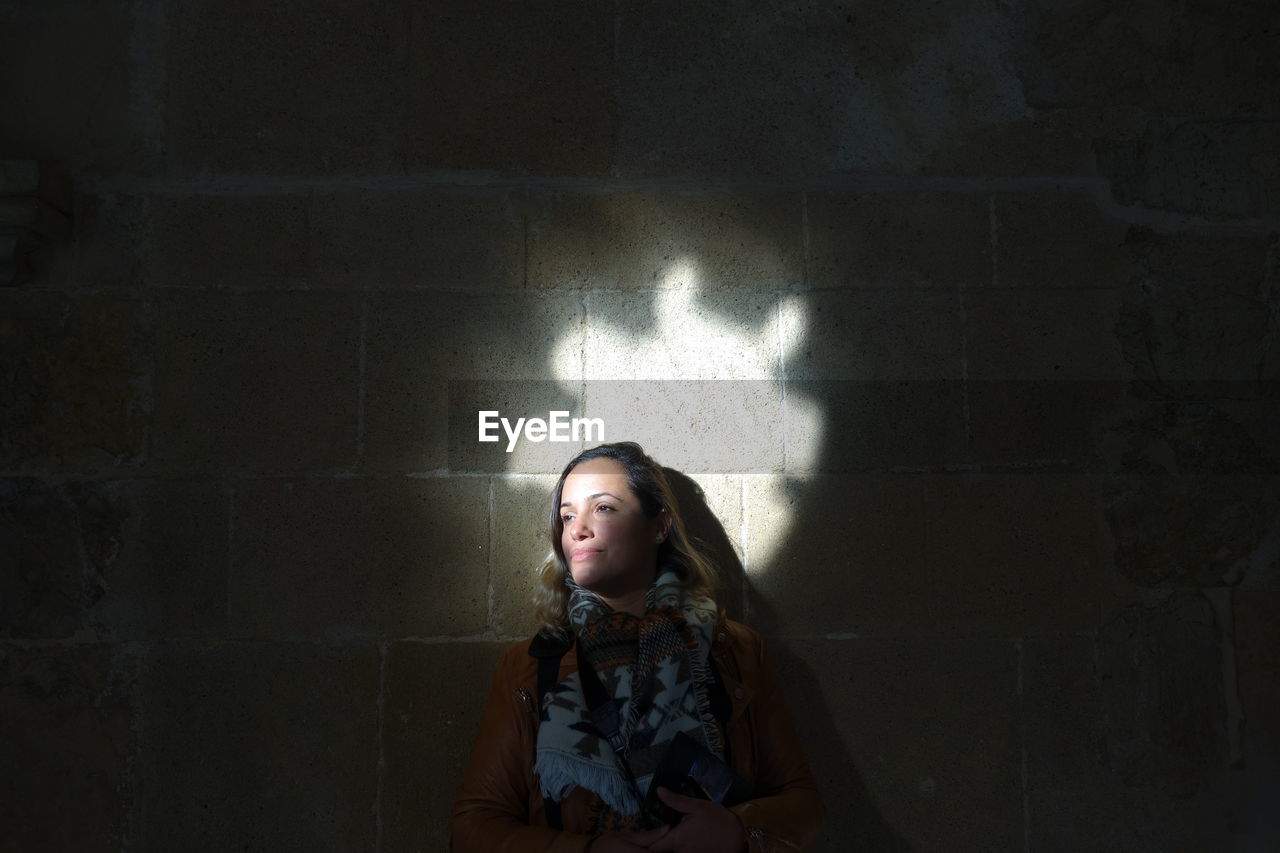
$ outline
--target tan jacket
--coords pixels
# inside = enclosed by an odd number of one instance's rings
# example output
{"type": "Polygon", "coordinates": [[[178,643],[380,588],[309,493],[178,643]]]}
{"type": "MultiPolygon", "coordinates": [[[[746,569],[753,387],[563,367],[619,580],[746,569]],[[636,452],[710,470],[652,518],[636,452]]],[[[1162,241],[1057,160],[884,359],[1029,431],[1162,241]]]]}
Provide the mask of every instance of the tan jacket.
{"type": "MultiPolygon", "coordinates": [[[[528,640],[507,647],[497,668],[467,770],[454,803],[450,826],[451,853],[582,853],[593,838],[588,833],[600,799],[587,789],[574,788],[561,804],[562,831],[549,828],[537,782],[532,770],[538,718],[536,708],[537,661],[528,654],[528,640]]],[[[715,632],[712,653],[732,706],[725,732],[733,769],[753,784],[756,797],[732,807],[747,829],[750,851],[799,851],[816,840],[824,814],[823,802],[802,754],[775,671],[757,632],[741,623],[724,619],[715,632]]],[[[562,680],[577,669],[573,648],[561,658],[559,675],[562,680]]]]}

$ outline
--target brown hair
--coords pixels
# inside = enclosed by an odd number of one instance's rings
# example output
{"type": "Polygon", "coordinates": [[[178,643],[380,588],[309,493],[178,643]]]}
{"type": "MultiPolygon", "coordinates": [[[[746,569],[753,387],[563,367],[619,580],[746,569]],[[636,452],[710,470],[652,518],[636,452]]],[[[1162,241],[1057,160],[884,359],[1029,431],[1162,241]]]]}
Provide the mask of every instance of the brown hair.
{"type": "Polygon", "coordinates": [[[681,585],[689,597],[713,601],[718,573],[700,545],[688,535],[673,491],[664,469],[632,441],[599,445],[580,453],[565,466],[553,491],[547,530],[552,549],[538,571],[538,583],[534,595],[534,612],[541,632],[564,637],[568,632],[568,605],[569,591],[564,582],[569,572],[560,543],[564,525],[559,509],[565,479],[576,466],[591,459],[608,458],[617,461],[624,470],[630,488],[639,501],[645,515],[651,519],[666,509],[669,520],[667,535],[658,547],[656,569],[674,569],[681,578],[681,585]]]}

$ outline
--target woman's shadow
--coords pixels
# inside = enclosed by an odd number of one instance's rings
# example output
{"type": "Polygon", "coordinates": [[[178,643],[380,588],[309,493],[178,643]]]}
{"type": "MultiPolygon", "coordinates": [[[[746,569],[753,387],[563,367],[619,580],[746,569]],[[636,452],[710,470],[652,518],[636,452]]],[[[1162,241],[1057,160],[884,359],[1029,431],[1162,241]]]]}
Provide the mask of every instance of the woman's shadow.
{"type": "Polygon", "coordinates": [[[788,705],[827,808],[827,817],[817,850],[838,851],[859,850],[910,853],[910,846],[882,819],[840,735],[818,679],[808,663],[771,630],[777,622],[772,606],[752,587],[741,558],[718,518],[707,504],[702,488],[693,480],[675,469],[665,468],[690,536],[699,541],[720,571],[719,599],[732,619],[744,621],[745,611],[750,613],[750,624],[763,634],[774,665],[785,688],[788,705]]]}

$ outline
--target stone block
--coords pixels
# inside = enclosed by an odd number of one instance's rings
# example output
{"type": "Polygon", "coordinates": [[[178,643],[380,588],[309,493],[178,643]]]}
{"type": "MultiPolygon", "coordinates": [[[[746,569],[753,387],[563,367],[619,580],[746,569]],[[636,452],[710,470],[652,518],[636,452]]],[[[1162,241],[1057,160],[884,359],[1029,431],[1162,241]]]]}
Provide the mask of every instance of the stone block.
{"type": "Polygon", "coordinates": [[[970,448],[973,460],[984,466],[1050,468],[1097,472],[1105,455],[1110,428],[1118,418],[1123,418],[1131,402],[1126,384],[1118,381],[1060,380],[976,380],[964,384],[969,416],[970,448]]]}
{"type": "Polygon", "coordinates": [[[1134,228],[1128,238],[1135,266],[1145,271],[1123,290],[1114,331],[1126,359],[1149,396],[1168,399],[1256,399],[1260,396],[1275,396],[1275,385],[1280,376],[1280,362],[1272,354],[1274,298],[1280,271],[1274,267],[1275,234],[1161,234],[1134,228]]]}
{"type": "Polygon", "coordinates": [[[452,472],[539,473],[557,472],[584,447],[614,439],[607,426],[601,431],[599,424],[583,422],[599,416],[599,412],[586,410],[583,405],[580,383],[523,380],[514,382],[494,381],[455,381],[448,384],[448,468],[452,472]],[[496,441],[480,441],[480,412],[485,412],[485,434],[496,441]],[[548,425],[528,433],[525,428],[535,419],[548,425]],[[580,421],[575,438],[574,420],[580,421]],[[567,413],[553,416],[553,412],[567,413]]]}
{"type": "Polygon", "coordinates": [[[1101,497],[1110,552],[1116,571],[1134,585],[1149,587],[1163,585],[1208,587],[1237,584],[1247,577],[1253,582],[1263,582],[1268,572],[1274,577],[1274,567],[1266,566],[1267,543],[1274,540],[1275,513],[1280,504],[1280,479],[1273,475],[1220,475],[1205,473],[1174,474],[1166,472],[1116,474],[1103,478],[1101,497]]]}
{"type": "Polygon", "coordinates": [[[375,480],[354,479],[241,481],[235,488],[229,588],[229,621],[238,635],[257,637],[431,636],[479,634],[487,626],[488,545],[488,484],[482,477],[375,480]]]}
{"type": "Polygon", "coordinates": [[[137,733],[133,719],[133,698],[137,661],[124,649],[105,645],[78,645],[57,647],[0,648],[0,713],[5,721],[0,733],[0,765],[7,769],[0,779],[0,820],[5,827],[4,850],[32,850],[119,851],[127,832],[135,782],[131,768],[137,751],[137,733]]]}
{"type": "Polygon", "coordinates": [[[492,481],[493,494],[491,531],[492,541],[492,559],[493,629],[500,637],[529,637],[539,629],[533,614],[532,596],[538,587],[538,571],[552,547],[546,531],[553,492],[558,475],[495,477],[492,481]]]}
{"type": "Polygon", "coordinates": [[[1049,851],[1102,850],[1135,851],[1265,849],[1268,843],[1255,820],[1269,809],[1257,809],[1264,791],[1250,788],[1248,774],[1231,767],[1222,631],[1210,602],[1196,592],[1165,592],[1140,597],[1101,628],[1096,643],[1086,638],[1040,638],[1024,641],[1023,709],[1027,746],[1029,845],[1049,851]]]}
{"type": "Polygon", "coordinates": [[[310,283],[308,264],[307,195],[300,192],[265,195],[243,194],[152,196],[148,203],[147,283],[164,287],[279,289],[306,288],[310,283]]]}
{"type": "Polygon", "coordinates": [[[229,642],[203,646],[170,644],[157,646],[141,683],[145,728],[139,764],[140,824],[139,850],[236,849],[296,849],[367,850],[375,847],[379,752],[380,657],[377,647],[342,647],[307,644],[229,642]]]}
{"type": "Polygon", "coordinates": [[[0,409],[0,470],[87,473],[136,465],[145,459],[151,418],[150,377],[153,355],[152,322],[142,302],[136,297],[103,293],[70,295],[46,290],[6,290],[0,293],[0,367],[7,379],[0,409]]]}
{"type": "Polygon", "coordinates": [[[462,643],[432,644],[397,642],[390,645],[387,662],[383,746],[386,765],[381,800],[382,849],[390,850],[445,850],[448,845],[448,819],[471,752],[492,679],[503,645],[495,643],[462,643]]]}
{"type": "Polygon", "coordinates": [[[488,291],[522,288],[524,276],[524,222],[508,190],[434,189],[363,189],[315,194],[310,203],[306,249],[310,267],[309,276],[315,286],[351,289],[413,289],[488,291]]]}
{"type": "Polygon", "coordinates": [[[405,4],[327,2],[310,6],[305,16],[286,4],[205,2],[201,0],[169,11],[166,42],[169,61],[166,136],[169,141],[167,164],[170,171],[284,175],[386,173],[402,170],[402,128],[387,117],[398,115],[404,106],[405,68],[402,52],[408,48],[409,10],[405,4]]]}
{"type": "Polygon", "coordinates": [[[731,193],[668,191],[660,193],[578,194],[562,193],[536,199],[529,227],[529,284],[534,287],[638,290],[660,288],[713,290],[788,288],[803,282],[803,226],[800,194],[779,192],[731,193]]]}
{"type": "Polygon", "coordinates": [[[785,690],[806,753],[829,810],[820,850],[1024,850],[1019,729],[1017,650],[1012,642],[974,639],[945,642],[916,639],[814,640],[773,643],[769,648],[785,690]]]}
{"type": "Polygon", "coordinates": [[[1197,591],[1174,591],[1151,594],[1102,628],[1099,638],[1098,664],[1102,688],[1101,722],[1108,734],[1102,756],[1104,765],[1130,785],[1151,786],[1172,797],[1185,797],[1210,789],[1229,762],[1221,628],[1209,601],[1197,591]]]}
{"type": "Polygon", "coordinates": [[[222,485],[203,481],[157,480],[119,480],[66,484],[67,501],[75,508],[79,543],[84,554],[87,618],[92,624],[116,636],[134,639],[154,639],[215,633],[225,628],[227,600],[229,497],[222,485]]]}
{"type": "Polygon", "coordinates": [[[955,380],[963,378],[961,297],[957,292],[919,291],[849,291],[804,293],[793,321],[787,324],[783,344],[787,378],[797,380],[955,380]]]}
{"type": "MultiPolygon", "coordinates": [[[[441,470],[448,464],[449,382],[460,380],[507,381],[580,379],[583,312],[578,297],[536,294],[498,299],[491,296],[433,293],[383,293],[369,296],[366,342],[365,419],[365,463],[371,470],[405,472],[441,470]]],[[[471,430],[477,430],[477,414],[470,411],[471,430]]],[[[568,385],[564,400],[573,400],[574,386],[568,385]]],[[[547,414],[522,412],[520,416],[547,414]]]]}
{"type": "Polygon", "coordinates": [[[930,625],[925,505],[922,480],[914,475],[816,475],[802,479],[744,475],[744,508],[747,568],[751,585],[750,618],[764,629],[783,636],[812,636],[832,633],[865,636],[899,636],[907,625],[914,632],[930,625]]]}
{"type": "Polygon", "coordinates": [[[1047,5],[1025,10],[1019,31],[1023,48],[1014,62],[1023,85],[1023,96],[1029,106],[1046,113],[1090,104],[1096,107],[1135,106],[1151,113],[1174,116],[1252,116],[1280,100],[1280,84],[1272,70],[1274,43],[1272,10],[1262,7],[1242,7],[1236,15],[1222,16],[1211,6],[1173,6],[1149,2],[1118,8],[1101,0],[1084,0],[1078,3],[1047,5]],[[1194,63],[1185,62],[1187,56],[1197,57],[1194,63]]]}
{"type": "Polygon", "coordinates": [[[0,84],[0,139],[5,139],[5,157],[57,161],[71,172],[91,171],[101,174],[146,166],[141,142],[147,135],[144,117],[130,109],[130,101],[146,84],[143,70],[135,66],[130,49],[133,4],[119,0],[92,2],[88,0],[57,0],[36,6],[6,6],[4,32],[0,34],[0,55],[6,56],[6,73],[0,84]]]}
{"type": "Polygon", "coordinates": [[[73,221],[76,247],[76,285],[83,287],[137,287],[146,280],[147,238],[150,203],[149,197],[137,194],[109,193],[76,196],[73,221]]]}
{"type": "MultiPolygon", "coordinates": [[[[776,378],[780,372],[779,333],[791,320],[789,312],[799,299],[765,292],[701,292],[693,290],[670,290],[653,292],[625,293],[594,291],[585,296],[587,323],[581,356],[585,380],[755,380],[776,378]]],[[[566,358],[579,353],[569,348],[572,339],[559,346],[566,358]]]]}
{"type": "Polygon", "coordinates": [[[606,422],[609,440],[634,440],[665,464],[689,473],[732,473],[780,470],[783,464],[783,385],[776,381],[672,380],[585,382],[585,410],[606,422]]]}
{"type": "Polygon", "coordinates": [[[1237,797],[1243,815],[1239,822],[1260,842],[1280,839],[1280,824],[1273,807],[1280,770],[1280,651],[1280,593],[1273,591],[1236,591],[1232,593],[1236,673],[1239,703],[1238,710],[1244,719],[1241,727],[1243,775],[1246,781],[1237,797]]]}
{"type": "Polygon", "coordinates": [[[807,198],[808,252],[806,282],[815,287],[931,287],[988,286],[992,279],[992,240],[987,197],[975,194],[909,193],[810,193],[807,198]]]}
{"type": "Polygon", "coordinates": [[[789,381],[786,388],[787,472],[864,472],[930,468],[961,463],[967,455],[963,382],[943,379],[939,380],[789,381]]]}
{"type": "Polygon", "coordinates": [[[412,7],[404,78],[411,81],[401,98],[406,168],[411,172],[477,169],[508,173],[598,176],[608,174],[614,159],[617,109],[613,92],[615,74],[613,42],[615,15],[613,8],[590,2],[541,2],[515,10],[503,2],[485,1],[412,7]]]}
{"type": "MultiPolygon", "coordinates": [[[[1216,219],[1263,219],[1277,216],[1280,206],[1280,121],[1260,117],[1187,120],[1152,119],[1139,138],[1101,139],[1095,143],[1099,170],[1108,178],[1116,201],[1128,206],[1141,206],[1216,219]]],[[[1212,115],[1224,115],[1220,104],[1214,104],[1212,115]]]]}
{"type": "Polygon", "coordinates": [[[71,636],[82,626],[86,597],[83,560],[80,552],[76,514],[57,488],[29,478],[0,478],[0,553],[5,554],[3,570],[0,574],[0,637],[7,639],[61,638],[71,636]]]}
{"type": "Polygon", "coordinates": [[[189,292],[169,290],[158,294],[154,461],[163,468],[189,471],[274,472],[347,470],[355,463],[359,420],[361,312],[359,297],[354,294],[189,292]]]}
{"type": "Polygon", "coordinates": [[[1087,475],[1019,473],[996,475],[936,475],[926,485],[928,569],[918,594],[928,602],[928,631],[969,636],[1019,636],[1083,632],[1096,629],[1098,618],[1099,549],[1093,481],[1087,475]]]}
{"type": "Polygon", "coordinates": [[[755,175],[768,177],[823,174],[917,175],[1053,174],[1076,169],[1044,168],[1066,162],[1087,164],[1087,149],[1063,127],[1030,111],[1012,61],[1020,42],[1021,12],[962,2],[944,19],[927,3],[913,2],[862,7],[736,2],[707,6],[669,2],[658,5],[630,3],[620,9],[617,41],[619,110],[625,121],[619,132],[618,168],[624,175],[755,175]]]}
{"type": "Polygon", "coordinates": [[[1092,197],[1086,193],[1040,192],[994,195],[992,201],[996,251],[995,272],[991,283],[999,287],[1062,288],[1067,289],[1123,287],[1135,273],[1126,245],[1126,224],[1105,217],[1092,197]]]}
{"type": "Polygon", "coordinates": [[[963,295],[969,377],[976,380],[1125,380],[1131,378],[1131,367],[1126,362],[1116,331],[1121,299],[1119,290],[1076,291],[1030,290],[967,292],[963,295]]]}

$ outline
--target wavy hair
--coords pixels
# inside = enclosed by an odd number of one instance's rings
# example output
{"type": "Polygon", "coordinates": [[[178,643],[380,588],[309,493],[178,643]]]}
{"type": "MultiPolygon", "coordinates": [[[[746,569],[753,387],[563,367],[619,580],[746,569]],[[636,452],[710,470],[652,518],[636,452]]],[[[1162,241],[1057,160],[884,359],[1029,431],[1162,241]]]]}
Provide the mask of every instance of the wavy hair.
{"type": "Polygon", "coordinates": [[[537,583],[533,598],[535,615],[541,633],[564,637],[569,634],[568,611],[569,591],[565,583],[569,571],[561,545],[561,537],[564,528],[560,506],[565,479],[577,465],[592,459],[607,458],[618,462],[624,470],[630,489],[637,498],[646,517],[654,518],[664,509],[668,512],[669,525],[665,539],[658,547],[655,570],[675,569],[686,595],[692,598],[714,601],[717,583],[717,570],[698,542],[689,536],[673,490],[663,468],[635,442],[619,442],[601,445],[581,452],[565,466],[553,490],[547,530],[552,550],[537,571],[537,583]]]}

